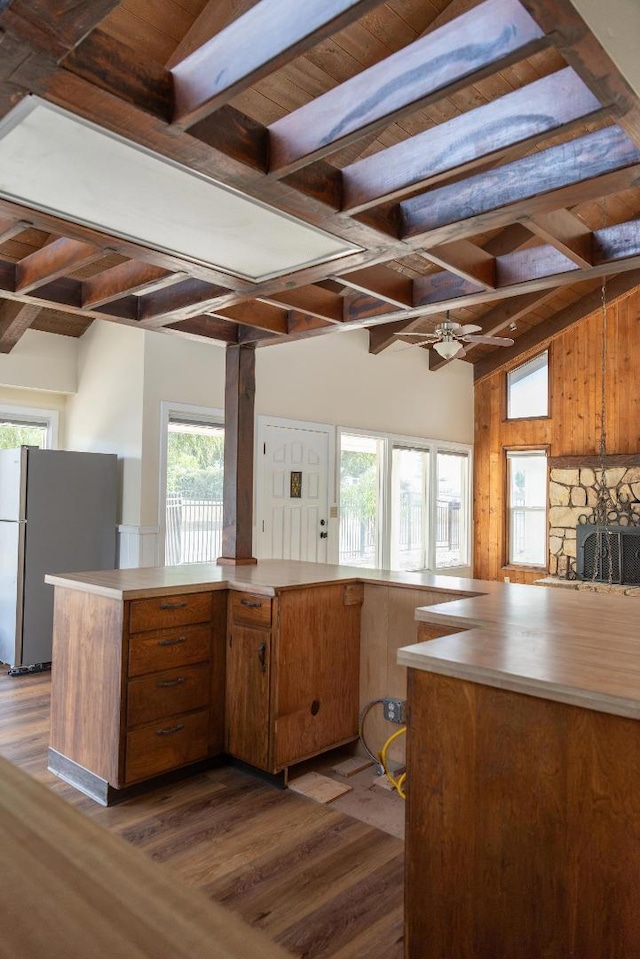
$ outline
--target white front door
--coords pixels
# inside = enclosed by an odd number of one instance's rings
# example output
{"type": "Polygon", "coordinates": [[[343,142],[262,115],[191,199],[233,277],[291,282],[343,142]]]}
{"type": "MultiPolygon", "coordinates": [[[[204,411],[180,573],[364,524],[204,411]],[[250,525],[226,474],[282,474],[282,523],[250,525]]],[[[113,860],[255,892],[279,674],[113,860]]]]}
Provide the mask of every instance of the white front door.
{"type": "Polygon", "coordinates": [[[329,435],[326,430],[308,428],[286,427],[268,424],[263,427],[259,451],[259,498],[258,535],[261,558],[289,559],[327,563],[327,544],[329,525],[328,492],[329,435]]]}

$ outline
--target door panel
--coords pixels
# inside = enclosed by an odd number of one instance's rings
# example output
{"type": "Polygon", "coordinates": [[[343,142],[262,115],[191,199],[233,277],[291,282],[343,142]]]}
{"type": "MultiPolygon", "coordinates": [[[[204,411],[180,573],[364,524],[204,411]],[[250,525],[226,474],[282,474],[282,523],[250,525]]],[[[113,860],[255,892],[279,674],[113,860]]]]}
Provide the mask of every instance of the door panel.
{"type": "Polygon", "coordinates": [[[271,631],[234,626],[231,630],[227,645],[226,678],[226,710],[227,752],[241,760],[264,769],[268,769],[269,751],[269,691],[271,640],[271,631]]]}
{"type": "Polygon", "coordinates": [[[328,476],[329,438],[327,432],[268,425],[265,429],[265,439],[261,474],[262,508],[258,523],[261,557],[319,562],[327,562],[328,514],[328,476]]]}

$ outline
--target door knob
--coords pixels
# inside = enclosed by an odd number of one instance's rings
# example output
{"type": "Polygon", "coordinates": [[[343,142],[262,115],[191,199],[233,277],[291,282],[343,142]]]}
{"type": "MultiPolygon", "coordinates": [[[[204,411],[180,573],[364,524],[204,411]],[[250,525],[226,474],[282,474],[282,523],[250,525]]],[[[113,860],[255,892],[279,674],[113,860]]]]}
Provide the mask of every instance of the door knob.
{"type": "Polygon", "coordinates": [[[324,539],[328,538],[328,532],[326,531],[321,531],[320,534],[320,538],[324,539]]]}

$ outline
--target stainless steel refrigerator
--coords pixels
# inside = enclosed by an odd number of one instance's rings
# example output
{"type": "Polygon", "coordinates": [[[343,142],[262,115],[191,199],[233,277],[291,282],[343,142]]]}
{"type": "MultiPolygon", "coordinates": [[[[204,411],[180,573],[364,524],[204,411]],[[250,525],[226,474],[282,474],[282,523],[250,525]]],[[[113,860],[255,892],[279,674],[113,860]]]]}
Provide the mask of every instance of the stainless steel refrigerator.
{"type": "Polygon", "coordinates": [[[44,582],[45,573],[80,571],[116,568],[117,455],[39,449],[24,446],[17,449],[0,450],[0,661],[13,668],[14,674],[51,662],[53,609],[53,588],[44,582]]]}

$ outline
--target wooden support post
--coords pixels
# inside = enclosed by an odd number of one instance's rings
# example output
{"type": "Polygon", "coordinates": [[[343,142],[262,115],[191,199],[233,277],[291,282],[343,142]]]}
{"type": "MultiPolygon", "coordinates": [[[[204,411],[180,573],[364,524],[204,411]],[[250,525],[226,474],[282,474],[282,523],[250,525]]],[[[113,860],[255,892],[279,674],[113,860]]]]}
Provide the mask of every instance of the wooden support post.
{"type": "Polygon", "coordinates": [[[252,557],[252,533],[254,425],[255,375],[255,344],[229,345],[226,352],[225,425],[222,554],[218,559],[218,564],[235,565],[255,564],[257,560],[252,557]]]}

